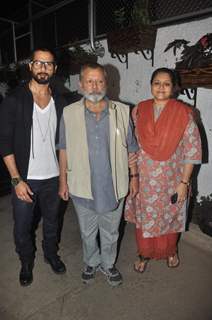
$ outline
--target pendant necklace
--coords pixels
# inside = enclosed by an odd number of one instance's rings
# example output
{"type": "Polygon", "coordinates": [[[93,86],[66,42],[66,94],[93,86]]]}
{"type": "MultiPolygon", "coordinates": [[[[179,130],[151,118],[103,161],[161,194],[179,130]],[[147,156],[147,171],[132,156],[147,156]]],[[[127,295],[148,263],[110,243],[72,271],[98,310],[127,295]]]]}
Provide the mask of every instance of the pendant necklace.
{"type": "Polygon", "coordinates": [[[37,108],[35,105],[35,111],[37,122],[39,127],[40,133],[41,134],[43,143],[47,140],[46,139],[49,129],[50,125],[50,121],[52,108],[50,105],[50,108],[48,122],[47,127],[45,133],[43,133],[39,119],[37,108]]]}

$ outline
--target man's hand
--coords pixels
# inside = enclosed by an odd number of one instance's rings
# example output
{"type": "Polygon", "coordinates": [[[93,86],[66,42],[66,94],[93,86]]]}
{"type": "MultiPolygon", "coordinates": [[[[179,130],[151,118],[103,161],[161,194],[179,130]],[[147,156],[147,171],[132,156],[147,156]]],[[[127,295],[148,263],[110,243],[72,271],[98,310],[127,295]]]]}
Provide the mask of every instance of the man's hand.
{"type": "Polygon", "coordinates": [[[59,191],[58,193],[61,198],[65,201],[68,201],[69,197],[69,191],[67,181],[67,156],[66,151],[65,149],[61,149],[60,151],[59,149],[59,165],[60,169],[59,184],[59,191]]]}
{"type": "Polygon", "coordinates": [[[137,194],[139,190],[139,177],[132,177],[130,180],[130,194],[131,198],[134,198],[137,194]]]}
{"type": "Polygon", "coordinates": [[[60,180],[59,187],[59,192],[58,192],[60,197],[65,201],[68,201],[69,199],[69,191],[68,186],[66,182],[61,182],[60,180]]]}
{"type": "Polygon", "coordinates": [[[19,199],[26,202],[30,203],[34,202],[33,201],[31,197],[33,194],[33,193],[28,184],[23,181],[20,181],[16,187],[15,185],[15,189],[16,195],[18,198],[19,199]]]}
{"type": "Polygon", "coordinates": [[[128,161],[128,165],[130,169],[131,168],[135,166],[137,166],[137,157],[138,157],[136,153],[129,153],[128,161]]]}

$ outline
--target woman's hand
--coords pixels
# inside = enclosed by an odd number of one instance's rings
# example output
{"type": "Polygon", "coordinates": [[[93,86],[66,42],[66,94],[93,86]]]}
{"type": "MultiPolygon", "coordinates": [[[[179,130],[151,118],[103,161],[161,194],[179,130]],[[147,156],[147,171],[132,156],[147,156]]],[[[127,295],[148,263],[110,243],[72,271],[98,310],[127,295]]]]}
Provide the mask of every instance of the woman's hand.
{"type": "Polygon", "coordinates": [[[177,186],[176,191],[178,195],[178,199],[177,202],[180,203],[184,202],[187,198],[188,192],[188,186],[185,184],[183,183],[181,183],[177,186]]]}

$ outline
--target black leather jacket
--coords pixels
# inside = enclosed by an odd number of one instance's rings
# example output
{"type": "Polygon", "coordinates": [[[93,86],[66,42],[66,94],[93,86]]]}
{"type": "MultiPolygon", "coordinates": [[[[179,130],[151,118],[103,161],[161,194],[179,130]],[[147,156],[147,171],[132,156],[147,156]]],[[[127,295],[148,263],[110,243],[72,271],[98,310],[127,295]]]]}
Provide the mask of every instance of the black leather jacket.
{"type": "MultiPolygon", "coordinates": [[[[5,98],[0,106],[0,155],[4,157],[11,154],[14,154],[17,167],[19,172],[23,179],[26,179],[28,171],[31,143],[31,129],[32,125],[33,105],[33,97],[31,92],[29,88],[27,83],[16,88],[5,98]]],[[[54,90],[52,96],[55,102],[55,106],[57,115],[57,122],[56,139],[55,143],[57,144],[59,139],[59,124],[63,109],[67,104],[67,103],[63,96],[59,95],[54,90]]]]}

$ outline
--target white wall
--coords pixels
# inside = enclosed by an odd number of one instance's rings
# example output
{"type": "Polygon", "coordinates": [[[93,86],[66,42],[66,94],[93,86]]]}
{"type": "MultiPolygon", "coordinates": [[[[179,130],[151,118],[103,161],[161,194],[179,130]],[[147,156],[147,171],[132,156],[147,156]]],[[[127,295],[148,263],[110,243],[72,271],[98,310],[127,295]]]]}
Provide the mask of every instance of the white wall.
{"type": "MultiPolygon", "coordinates": [[[[204,35],[208,33],[212,33],[212,18],[203,19],[203,20],[180,24],[175,26],[165,27],[158,30],[156,45],[155,56],[155,67],[167,66],[168,67],[175,68],[176,57],[174,57],[173,51],[169,50],[165,53],[163,52],[167,45],[167,44],[176,39],[184,39],[191,42],[187,45],[193,45],[204,35]]],[[[207,138],[209,153],[209,158],[207,164],[202,164],[198,177],[198,182],[199,196],[208,194],[212,193],[212,89],[198,88],[197,93],[197,99],[196,106],[199,110],[207,138]]],[[[181,95],[179,98],[188,101],[190,101],[181,95]]]]}
{"type": "MultiPolygon", "coordinates": [[[[159,67],[167,67],[174,68],[176,61],[180,59],[182,48],[179,49],[175,58],[172,48],[164,53],[165,49],[169,43],[177,39],[183,39],[190,41],[189,46],[195,44],[201,37],[207,33],[212,33],[212,18],[207,18],[207,19],[160,28],[157,33],[156,46],[154,52],[154,66],[153,68],[150,61],[146,61],[142,55],[143,54],[129,54],[128,61],[129,66],[127,70],[125,64],[121,64],[117,59],[112,59],[108,52],[106,39],[102,43],[106,51],[105,56],[97,61],[102,64],[110,64],[116,68],[119,74],[120,80],[119,86],[120,90],[119,98],[123,101],[135,104],[139,101],[150,97],[150,87],[149,82],[153,70],[159,67]]],[[[212,193],[212,89],[198,88],[197,95],[197,108],[199,109],[206,134],[208,142],[209,154],[209,162],[206,164],[202,164],[198,178],[199,196],[212,193]]],[[[76,90],[77,86],[78,76],[73,76],[71,79],[71,91],[76,90]]],[[[115,93],[119,81],[114,82],[113,76],[110,82],[111,82],[115,93]]],[[[178,98],[191,102],[182,95],[178,98]]]]}

